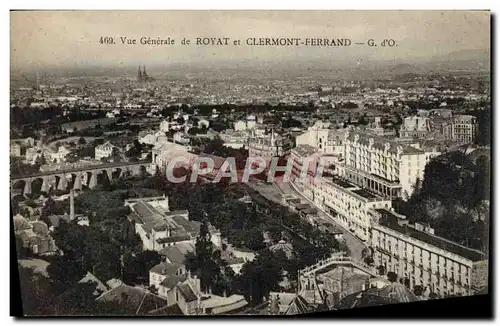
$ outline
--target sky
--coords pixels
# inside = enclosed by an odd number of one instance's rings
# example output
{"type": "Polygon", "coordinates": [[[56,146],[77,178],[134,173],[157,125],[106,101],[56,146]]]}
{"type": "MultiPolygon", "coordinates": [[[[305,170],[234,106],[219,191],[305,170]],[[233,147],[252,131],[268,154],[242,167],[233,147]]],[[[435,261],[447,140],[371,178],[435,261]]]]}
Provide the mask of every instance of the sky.
{"type": "Polygon", "coordinates": [[[454,52],[468,50],[490,50],[490,13],[486,11],[11,11],[11,68],[35,68],[89,65],[123,65],[161,63],[186,63],[228,61],[248,61],[325,60],[340,61],[348,57],[360,61],[427,59],[454,52]],[[228,37],[232,40],[240,39],[243,45],[248,37],[348,38],[355,42],[367,42],[368,38],[380,42],[384,39],[395,39],[397,47],[382,47],[354,46],[342,48],[316,47],[262,47],[242,45],[238,46],[183,46],[179,44],[182,38],[191,39],[193,43],[196,37],[228,37]],[[122,45],[119,37],[135,38],[139,41],[140,37],[163,38],[173,38],[178,43],[170,46],[122,45]],[[112,45],[99,43],[100,37],[113,37],[116,43],[112,45]]]}

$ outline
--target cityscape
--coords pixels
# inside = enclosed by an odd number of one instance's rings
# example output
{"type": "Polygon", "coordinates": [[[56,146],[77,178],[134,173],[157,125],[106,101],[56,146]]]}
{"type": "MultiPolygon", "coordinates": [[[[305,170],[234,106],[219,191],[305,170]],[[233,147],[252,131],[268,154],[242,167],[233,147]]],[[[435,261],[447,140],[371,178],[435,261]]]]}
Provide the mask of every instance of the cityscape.
{"type": "MultiPolygon", "coordinates": [[[[318,57],[269,60],[257,64],[246,59],[220,60],[220,64],[192,61],[165,64],[148,57],[147,51],[117,65],[115,52],[87,64],[55,66],[55,61],[21,64],[22,48],[11,56],[10,105],[10,187],[13,248],[17,257],[23,316],[143,316],[244,315],[287,316],[360,308],[489,294],[490,195],[491,177],[491,89],[489,12],[448,12],[450,24],[465,14],[479,23],[460,27],[473,30],[477,24],[486,44],[472,48],[454,48],[426,59],[361,57],[331,60],[318,57]]],[[[44,12],[11,12],[12,44],[23,28],[29,31],[37,27],[20,27],[30,14],[42,23],[44,12]]],[[[378,12],[375,17],[413,14],[378,12]]],[[[190,21],[198,13],[180,12],[190,21]]],[[[65,13],[70,17],[81,19],[76,12],[65,13]]],[[[63,60],[56,47],[55,60],[63,60]]]]}

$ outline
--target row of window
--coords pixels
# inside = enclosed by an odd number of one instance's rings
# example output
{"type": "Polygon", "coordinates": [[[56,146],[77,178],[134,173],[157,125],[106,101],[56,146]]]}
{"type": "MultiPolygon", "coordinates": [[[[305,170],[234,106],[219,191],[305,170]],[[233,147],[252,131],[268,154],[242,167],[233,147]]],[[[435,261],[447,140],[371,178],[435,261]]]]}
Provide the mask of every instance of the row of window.
{"type": "MultiPolygon", "coordinates": [[[[469,267],[439,255],[432,253],[427,250],[423,248],[417,247],[406,242],[401,242],[405,245],[401,248],[402,250],[402,257],[411,261],[415,262],[415,259],[423,264],[423,251],[427,252],[427,265],[432,267],[436,267],[438,271],[441,265],[445,271],[448,269],[453,272],[456,266],[457,271],[463,270],[467,275],[469,271],[469,267]],[[415,258],[413,254],[417,252],[416,248],[420,249],[418,254],[415,258]],[[437,258],[433,261],[432,259],[433,257],[437,258]]],[[[399,252],[400,254],[398,243],[402,243],[398,241],[392,246],[391,236],[384,236],[384,233],[379,233],[380,235],[377,243],[380,248],[389,252],[390,253],[396,253],[399,257],[399,252]]]]}

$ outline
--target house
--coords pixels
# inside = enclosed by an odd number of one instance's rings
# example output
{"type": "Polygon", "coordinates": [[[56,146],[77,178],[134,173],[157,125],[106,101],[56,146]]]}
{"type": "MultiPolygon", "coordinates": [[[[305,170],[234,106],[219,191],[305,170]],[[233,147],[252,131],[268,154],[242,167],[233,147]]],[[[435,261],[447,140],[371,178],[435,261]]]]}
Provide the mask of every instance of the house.
{"type": "Polygon", "coordinates": [[[99,145],[95,147],[95,158],[96,160],[100,160],[103,158],[107,158],[112,156],[114,151],[116,147],[113,145],[108,141],[103,144],[99,145]]]}
{"type": "MultiPolygon", "coordinates": [[[[194,244],[200,231],[201,222],[195,221],[190,221],[187,211],[174,212],[170,212],[168,206],[168,198],[164,197],[147,198],[128,200],[124,203],[131,208],[131,213],[128,217],[128,222],[142,240],[144,250],[149,250],[160,251],[161,249],[181,243],[190,243],[194,244]]],[[[212,241],[218,247],[220,243],[220,232],[211,226],[208,226],[212,241]]]]}
{"type": "Polygon", "coordinates": [[[163,262],[157,265],[156,265],[150,269],[149,274],[149,285],[159,288],[159,285],[162,281],[171,276],[184,276],[186,273],[186,269],[185,265],[176,263],[171,263],[163,262]]]}
{"type": "Polygon", "coordinates": [[[71,154],[71,149],[66,146],[61,145],[57,150],[57,151],[50,153],[50,160],[53,162],[60,163],[65,162],[66,158],[66,157],[70,152],[71,154]]]}
{"type": "Polygon", "coordinates": [[[247,129],[247,125],[245,121],[239,120],[234,123],[234,130],[239,131],[245,130],[247,129]]]}
{"type": "Polygon", "coordinates": [[[29,250],[35,254],[49,254],[56,251],[56,247],[54,239],[50,236],[48,227],[43,221],[30,221],[19,214],[13,217],[14,228],[17,250],[29,250]]]}
{"type": "Polygon", "coordinates": [[[246,261],[244,258],[240,257],[236,257],[231,251],[225,250],[221,252],[221,257],[228,265],[234,272],[235,274],[239,274],[243,266],[246,261]]]}
{"type": "Polygon", "coordinates": [[[189,274],[186,280],[178,283],[167,292],[167,298],[168,306],[177,305],[184,315],[210,315],[229,314],[237,312],[246,307],[248,303],[242,295],[232,295],[228,297],[224,296],[219,296],[202,292],[200,286],[200,280],[196,277],[192,278],[189,274]]]}
{"type": "Polygon", "coordinates": [[[173,136],[173,141],[176,143],[184,144],[189,144],[190,142],[190,141],[189,137],[182,132],[176,132],[173,136]]]}
{"type": "Polygon", "coordinates": [[[22,155],[21,152],[21,145],[17,143],[11,143],[10,148],[10,156],[16,157],[20,157],[22,155]]]}

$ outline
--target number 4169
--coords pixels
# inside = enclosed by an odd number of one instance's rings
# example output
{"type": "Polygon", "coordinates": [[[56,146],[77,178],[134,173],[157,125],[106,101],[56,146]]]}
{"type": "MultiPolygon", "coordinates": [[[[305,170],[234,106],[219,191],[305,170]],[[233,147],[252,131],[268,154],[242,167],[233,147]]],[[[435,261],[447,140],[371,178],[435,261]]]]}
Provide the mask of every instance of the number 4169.
{"type": "Polygon", "coordinates": [[[100,44],[114,44],[114,40],[113,37],[101,37],[99,41],[100,44]]]}

